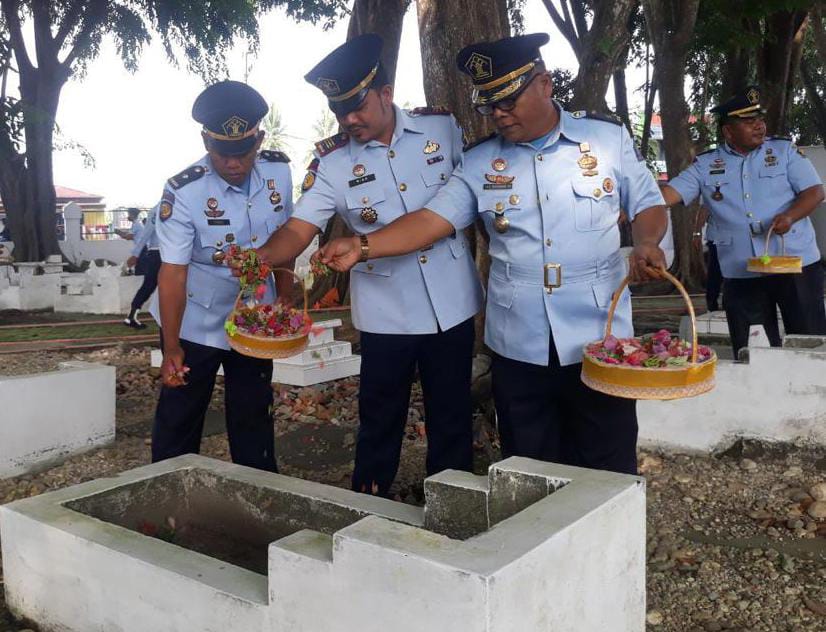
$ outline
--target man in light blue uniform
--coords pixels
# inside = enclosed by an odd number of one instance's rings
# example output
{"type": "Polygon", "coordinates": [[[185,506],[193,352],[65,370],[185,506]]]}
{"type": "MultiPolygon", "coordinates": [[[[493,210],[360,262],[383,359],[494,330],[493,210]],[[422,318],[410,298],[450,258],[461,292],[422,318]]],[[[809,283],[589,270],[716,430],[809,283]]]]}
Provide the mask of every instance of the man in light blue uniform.
{"type": "Polygon", "coordinates": [[[146,220],[146,224],[141,226],[140,233],[134,237],[134,244],[130,256],[127,260],[127,266],[135,268],[135,273],[143,276],[143,283],[134,296],[129,314],[124,320],[124,324],[133,328],[142,329],[146,327],[138,318],[138,314],[157,286],[157,279],[161,264],[158,240],[155,227],[158,209],[161,204],[157,204],[150,211],[146,220]]]}
{"type": "MultiPolygon", "coordinates": [[[[153,462],[186,453],[198,453],[204,420],[218,368],[223,365],[225,381],[225,403],[228,438],[233,462],[275,472],[274,433],[272,414],[272,362],[244,356],[229,348],[223,326],[239,293],[239,282],[224,263],[225,251],[232,243],[247,249],[263,242],[292,214],[292,183],[287,157],[279,152],[258,152],[265,133],[257,125],[268,109],[266,102],[254,89],[240,82],[226,81],[207,87],[193,104],[192,117],[203,125],[202,136],[208,154],[168,181],[161,199],[156,227],[163,262],[159,277],[159,300],[151,312],[163,329],[161,335],[164,356],[162,370],[164,384],[159,399],[153,432],[152,454],[153,462]]],[[[292,276],[283,275],[276,283],[284,290],[292,285],[292,276]]],[[[264,300],[272,300],[273,292],[270,286],[264,300]]]]}
{"type": "Polygon", "coordinates": [[[750,324],[763,324],[772,345],[781,346],[776,314],[779,306],[787,333],[826,335],[826,317],[823,300],[824,283],[819,251],[809,216],[824,198],[823,183],[809,160],[787,138],[767,137],[759,90],[755,87],[750,87],[712,110],[718,117],[723,142],[716,148],[698,155],[692,165],[662,188],[667,204],[690,203],[699,196],[710,212],[714,227],[713,235],[724,280],[723,301],[735,355],[746,346],[750,324]],[[764,255],[767,233],[772,228],[769,254],[780,254],[784,244],[786,255],[800,256],[804,267],[802,274],[760,274],[746,271],[748,258],[764,255]]]}
{"type": "MultiPolygon", "coordinates": [[[[360,420],[352,485],[354,490],[386,496],[397,472],[412,383],[418,368],[424,395],[428,443],[427,472],[431,474],[447,469],[472,469],[472,419],[470,387],[474,333],[473,317],[481,307],[481,288],[471,254],[462,231],[421,245],[416,253],[361,264],[352,271],[350,293],[354,326],[361,332],[360,420]]],[[[392,88],[379,61],[382,44],[380,37],[370,34],[353,39],[331,53],[304,77],[323,91],[345,132],[317,143],[293,218],[260,250],[263,257],[274,262],[302,251],[337,212],[356,234],[369,234],[427,203],[447,181],[461,154],[461,131],[449,112],[433,109],[402,110],[392,103],[392,88]]]]}
{"type": "MultiPolygon", "coordinates": [[[[623,280],[625,269],[619,253],[620,239],[617,222],[621,206],[632,221],[636,246],[630,262],[636,278],[656,278],[654,268],[664,265],[664,256],[658,245],[667,223],[662,197],[622,124],[583,112],[568,113],[551,100],[552,86],[538,49],[549,40],[545,33],[475,44],[460,51],[456,62],[474,81],[473,103],[481,114],[491,115],[500,133],[469,148],[446,186],[420,210],[363,239],[336,240],[322,250],[322,260],[341,270],[357,261],[397,255],[461,230],[481,214],[490,235],[491,268],[488,287],[485,340],[494,352],[493,385],[503,453],[623,472],[636,473],[636,402],[603,395],[586,387],[580,380],[582,346],[603,336],[611,296],[623,280]]],[[[632,336],[630,297],[625,291],[617,309],[613,331],[619,336],[632,336]]]]}

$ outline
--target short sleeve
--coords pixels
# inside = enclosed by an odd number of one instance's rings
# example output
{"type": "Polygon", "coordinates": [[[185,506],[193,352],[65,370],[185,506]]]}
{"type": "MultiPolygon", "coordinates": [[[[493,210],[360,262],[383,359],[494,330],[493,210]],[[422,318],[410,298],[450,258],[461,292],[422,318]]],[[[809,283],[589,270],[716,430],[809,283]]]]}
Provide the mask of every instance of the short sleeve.
{"type": "Polygon", "coordinates": [[[802,191],[817,185],[823,185],[823,181],[818,174],[810,160],[793,144],[789,144],[788,151],[788,159],[787,176],[790,184],[795,193],[798,194],[802,191]]]}
{"type": "Polygon", "coordinates": [[[156,206],[150,211],[146,221],[146,224],[141,231],[139,236],[135,237],[133,247],[131,253],[134,256],[139,256],[144,247],[148,244],[155,231],[155,215],[158,207],[156,206]]]}
{"type": "Polygon", "coordinates": [[[284,197],[284,208],[283,212],[285,221],[294,215],[293,187],[292,176],[291,172],[288,167],[286,170],[286,177],[285,179],[286,183],[284,197]]]}
{"type": "Polygon", "coordinates": [[[464,133],[461,127],[453,115],[450,116],[452,137],[452,164],[456,165],[460,164],[462,157],[462,152],[464,144],[464,133]]]}
{"type": "Polygon", "coordinates": [[[457,232],[475,222],[478,207],[477,199],[464,176],[464,154],[448,181],[430,201],[426,204],[426,208],[439,215],[452,224],[457,232]]]}
{"type": "Polygon", "coordinates": [[[700,194],[702,181],[699,166],[699,161],[695,159],[693,163],[674,178],[669,181],[668,185],[676,191],[682,199],[684,205],[690,205],[700,194]]]}
{"type": "Polygon", "coordinates": [[[170,264],[185,265],[190,264],[196,230],[191,218],[191,214],[186,204],[167,187],[164,191],[155,228],[157,234],[162,262],[170,264]]]}
{"type": "Polygon", "coordinates": [[[621,126],[620,130],[621,138],[621,166],[622,180],[620,184],[620,197],[622,206],[631,221],[640,212],[654,206],[665,205],[663,197],[653,176],[647,167],[645,161],[641,159],[625,126],[621,126]]]}
{"type": "Polygon", "coordinates": [[[325,164],[316,156],[308,166],[306,175],[302,184],[302,193],[295,205],[292,216],[314,225],[323,231],[327,223],[336,212],[336,201],[335,190],[328,176],[325,164]]]}

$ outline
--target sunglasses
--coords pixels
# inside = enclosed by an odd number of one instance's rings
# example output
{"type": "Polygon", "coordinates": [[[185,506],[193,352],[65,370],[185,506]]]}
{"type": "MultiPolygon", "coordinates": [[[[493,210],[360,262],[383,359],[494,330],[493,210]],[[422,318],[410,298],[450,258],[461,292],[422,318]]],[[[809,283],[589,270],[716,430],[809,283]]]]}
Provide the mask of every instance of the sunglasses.
{"type": "Polygon", "coordinates": [[[488,104],[480,104],[473,107],[478,114],[485,116],[491,116],[496,108],[504,112],[511,112],[515,107],[519,98],[533,81],[543,73],[539,73],[532,77],[512,95],[504,99],[488,104]]]}

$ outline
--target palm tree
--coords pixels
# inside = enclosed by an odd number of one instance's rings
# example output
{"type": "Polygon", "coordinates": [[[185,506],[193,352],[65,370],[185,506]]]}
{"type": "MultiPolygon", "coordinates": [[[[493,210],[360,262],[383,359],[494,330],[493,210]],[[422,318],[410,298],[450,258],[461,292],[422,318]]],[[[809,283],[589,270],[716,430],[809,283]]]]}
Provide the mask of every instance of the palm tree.
{"type": "Polygon", "coordinates": [[[275,150],[289,153],[289,144],[287,139],[290,137],[283,122],[281,114],[275,103],[270,105],[270,110],[262,121],[262,125],[266,135],[265,139],[262,145],[262,149],[269,150],[275,150]]]}
{"type": "Polygon", "coordinates": [[[329,137],[335,134],[339,128],[337,119],[331,111],[325,107],[321,112],[319,116],[312,126],[313,135],[312,144],[305,154],[305,163],[309,163],[313,158],[314,143],[321,140],[329,137]]]}

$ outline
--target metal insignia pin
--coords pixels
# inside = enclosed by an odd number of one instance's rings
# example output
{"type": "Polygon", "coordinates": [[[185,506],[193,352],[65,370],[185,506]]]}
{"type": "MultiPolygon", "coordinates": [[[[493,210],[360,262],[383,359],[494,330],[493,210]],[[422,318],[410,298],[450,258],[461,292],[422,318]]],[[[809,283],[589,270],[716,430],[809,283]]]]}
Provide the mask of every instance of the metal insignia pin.
{"type": "Polygon", "coordinates": [[[213,210],[217,208],[218,206],[218,200],[213,197],[208,198],[208,199],[206,204],[209,209],[213,210]]]}
{"type": "Polygon", "coordinates": [[[217,264],[222,264],[226,257],[226,255],[223,251],[219,250],[212,254],[212,261],[217,264]]]}
{"type": "Polygon", "coordinates": [[[580,153],[586,153],[590,152],[590,147],[589,143],[585,142],[579,144],[579,149],[580,153]]]}
{"type": "Polygon", "coordinates": [[[274,190],[275,188],[275,180],[273,179],[268,179],[267,182],[267,186],[269,190],[274,190]]]}
{"type": "Polygon", "coordinates": [[[370,207],[366,207],[361,209],[360,216],[365,223],[372,224],[376,222],[378,218],[378,213],[374,208],[370,207]]]}
{"type": "Polygon", "coordinates": [[[614,188],[614,186],[613,181],[609,178],[605,178],[603,182],[603,189],[605,192],[609,194],[613,192],[614,188]]]}
{"type": "Polygon", "coordinates": [[[502,234],[508,231],[510,222],[509,222],[508,218],[501,214],[496,216],[493,223],[495,229],[498,233],[502,234]]]}
{"type": "Polygon", "coordinates": [[[362,164],[356,164],[353,168],[352,172],[355,177],[360,177],[364,176],[366,172],[366,167],[362,164]]]}
{"type": "Polygon", "coordinates": [[[228,243],[233,243],[235,240],[235,235],[232,233],[227,233],[225,237],[225,241],[228,243]]]}
{"type": "Polygon", "coordinates": [[[577,163],[579,167],[583,170],[593,170],[597,167],[598,163],[597,157],[593,156],[589,154],[585,154],[578,159],[577,163]]]}
{"type": "Polygon", "coordinates": [[[434,153],[440,149],[440,145],[434,141],[428,140],[423,150],[424,154],[430,154],[434,153]]]}
{"type": "Polygon", "coordinates": [[[499,172],[504,171],[507,167],[507,161],[502,158],[497,158],[492,161],[492,167],[495,171],[499,172]]]}
{"type": "Polygon", "coordinates": [[[716,201],[721,201],[724,197],[721,191],[719,186],[715,187],[715,191],[711,194],[711,198],[716,201]]]}
{"type": "Polygon", "coordinates": [[[276,205],[278,205],[281,201],[282,197],[280,193],[276,191],[273,191],[270,196],[270,200],[271,204],[276,205]]]}

